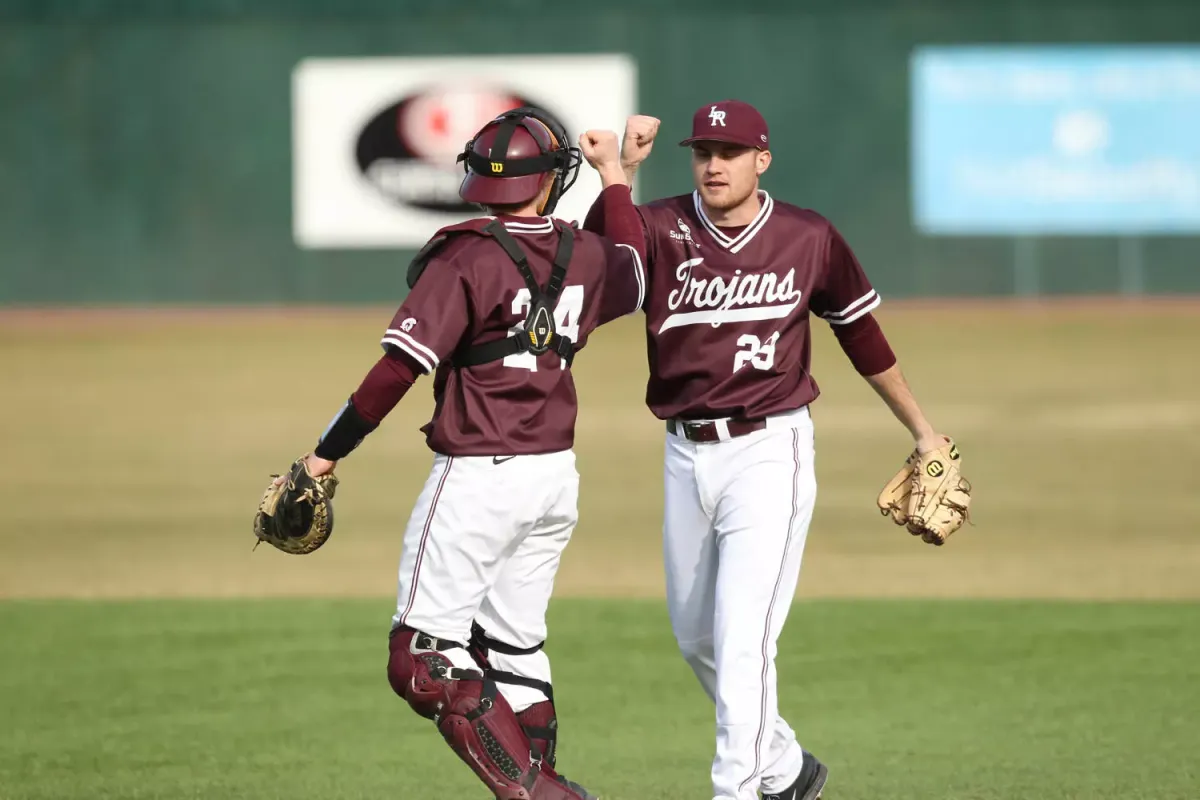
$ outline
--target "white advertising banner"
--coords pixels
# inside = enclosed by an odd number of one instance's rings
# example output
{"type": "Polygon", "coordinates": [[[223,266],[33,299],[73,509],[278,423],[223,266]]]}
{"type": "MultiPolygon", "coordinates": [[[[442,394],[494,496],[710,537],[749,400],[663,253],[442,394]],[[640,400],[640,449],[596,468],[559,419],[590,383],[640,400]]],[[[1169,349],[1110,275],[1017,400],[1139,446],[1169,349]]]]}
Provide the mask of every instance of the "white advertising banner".
{"type": "MultiPolygon", "coordinates": [[[[305,248],[416,248],[424,244],[437,229],[480,214],[457,196],[464,169],[454,160],[479,127],[508,109],[531,104],[552,113],[566,128],[573,146],[584,129],[607,128],[619,133],[636,105],[636,66],[629,56],[619,54],[575,56],[509,56],[412,58],[318,58],[303,60],[293,71],[293,232],[298,245],[305,248]]],[[[600,188],[598,177],[585,162],[574,187],[561,200],[554,216],[581,221],[600,188]]]]}

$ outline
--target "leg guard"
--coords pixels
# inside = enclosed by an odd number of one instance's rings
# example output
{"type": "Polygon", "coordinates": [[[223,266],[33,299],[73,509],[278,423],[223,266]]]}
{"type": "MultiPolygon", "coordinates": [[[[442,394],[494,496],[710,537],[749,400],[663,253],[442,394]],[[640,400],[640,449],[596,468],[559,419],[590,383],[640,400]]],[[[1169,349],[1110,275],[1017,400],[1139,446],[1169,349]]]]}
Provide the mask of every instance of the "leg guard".
{"type": "Polygon", "coordinates": [[[491,663],[492,652],[508,656],[527,656],[538,652],[544,647],[544,642],[530,648],[518,648],[495,639],[488,635],[477,622],[472,626],[470,648],[476,662],[482,666],[487,677],[498,683],[528,687],[541,692],[547,700],[534,703],[517,714],[517,718],[530,741],[533,756],[553,768],[556,763],[557,721],[553,698],[553,688],[550,683],[496,668],[491,663]]]}
{"type": "Polygon", "coordinates": [[[533,756],[551,767],[556,767],[557,721],[553,702],[543,701],[529,707],[517,714],[518,722],[529,740],[533,756]]]}
{"type": "Polygon", "coordinates": [[[535,690],[546,699],[532,703],[517,714],[518,722],[529,741],[533,758],[542,762],[544,772],[550,774],[585,800],[596,800],[584,787],[556,773],[557,741],[558,729],[552,685],[548,682],[507,670],[497,668],[493,662],[501,661],[512,670],[519,669],[520,657],[533,655],[543,649],[544,641],[530,648],[519,648],[493,638],[477,623],[472,628],[470,647],[476,662],[482,666],[486,678],[497,683],[524,687],[535,690]]]}
{"type": "Polygon", "coordinates": [[[529,741],[507,701],[497,690],[495,681],[485,678],[483,669],[461,666],[468,655],[464,645],[441,639],[400,626],[392,631],[388,675],[393,689],[421,716],[432,719],[451,748],[478,776],[498,800],[587,800],[587,795],[575,790],[532,755],[529,741]]]}

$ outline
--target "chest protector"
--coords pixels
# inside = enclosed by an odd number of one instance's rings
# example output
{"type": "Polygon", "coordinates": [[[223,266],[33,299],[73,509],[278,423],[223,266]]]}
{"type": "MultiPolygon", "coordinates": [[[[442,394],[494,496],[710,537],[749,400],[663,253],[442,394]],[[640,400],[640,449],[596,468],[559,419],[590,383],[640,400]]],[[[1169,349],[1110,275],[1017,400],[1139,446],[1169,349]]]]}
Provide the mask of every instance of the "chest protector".
{"type": "Polygon", "coordinates": [[[414,285],[435,251],[443,244],[450,233],[476,233],[490,237],[504,250],[522,276],[530,295],[530,307],[520,333],[481,344],[460,347],[451,360],[455,368],[487,363],[526,352],[536,356],[548,352],[555,352],[570,366],[574,356],[574,341],[557,333],[554,311],[564,284],[574,245],[574,233],[569,225],[560,229],[560,237],[548,282],[544,288],[538,284],[524,251],[499,220],[493,220],[479,231],[453,231],[435,238],[417,256],[409,267],[408,280],[410,288],[414,285]]]}

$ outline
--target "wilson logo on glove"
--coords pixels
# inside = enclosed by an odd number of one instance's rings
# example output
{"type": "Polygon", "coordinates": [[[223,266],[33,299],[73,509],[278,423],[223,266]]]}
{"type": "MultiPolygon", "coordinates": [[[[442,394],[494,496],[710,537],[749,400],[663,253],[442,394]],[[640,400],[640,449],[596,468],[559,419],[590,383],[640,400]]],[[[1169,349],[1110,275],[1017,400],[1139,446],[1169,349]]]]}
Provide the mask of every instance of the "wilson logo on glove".
{"type": "Polygon", "coordinates": [[[884,516],[889,516],[898,525],[905,526],[912,535],[921,537],[924,542],[940,546],[968,520],[972,486],[960,473],[960,456],[955,443],[948,439],[946,444],[937,450],[923,455],[915,451],[906,459],[904,466],[883,489],[876,502],[884,516]]]}

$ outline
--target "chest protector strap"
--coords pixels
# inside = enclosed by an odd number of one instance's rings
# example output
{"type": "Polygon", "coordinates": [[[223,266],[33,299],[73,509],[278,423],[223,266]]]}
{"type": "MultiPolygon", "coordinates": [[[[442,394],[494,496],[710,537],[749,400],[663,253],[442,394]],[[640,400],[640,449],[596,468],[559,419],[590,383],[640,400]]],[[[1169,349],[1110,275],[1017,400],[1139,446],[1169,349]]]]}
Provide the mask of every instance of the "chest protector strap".
{"type": "Polygon", "coordinates": [[[489,342],[460,349],[454,356],[453,362],[456,367],[470,366],[503,359],[508,356],[527,352],[536,356],[553,350],[570,366],[574,355],[574,342],[568,337],[560,335],[556,329],[554,310],[562,290],[573,250],[574,236],[570,225],[562,228],[548,283],[544,289],[539,286],[529,265],[526,254],[500,221],[494,220],[482,229],[499,244],[514,263],[524,280],[531,297],[530,308],[520,333],[489,342]]]}

